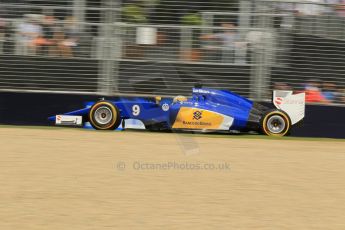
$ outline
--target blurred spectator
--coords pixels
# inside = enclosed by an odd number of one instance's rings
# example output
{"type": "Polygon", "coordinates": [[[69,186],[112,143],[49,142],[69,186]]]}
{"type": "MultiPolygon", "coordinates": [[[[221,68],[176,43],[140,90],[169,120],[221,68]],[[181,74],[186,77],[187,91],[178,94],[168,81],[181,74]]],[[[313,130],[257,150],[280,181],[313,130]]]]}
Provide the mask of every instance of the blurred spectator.
{"type": "Polygon", "coordinates": [[[18,28],[19,40],[19,46],[20,44],[19,50],[18,50],[20,54],[26,54],[30,53],[31,54],[35,54],[36,52],[36,45],[35,40],[40,37],[42,36],[42,28],[39,24],[38,18],[30,15],[25,18],[23,22],[19,24],[18,28]]]}
{"type": "Polygon", "coordinates": [[[49,53],[50,55],[54,55],[56,52],[56,48],[57,50],[56,44],[55,35],[57,31],[57,26],[55,20],[56,19],[52,16],[46,16],[43,25],[43,35],[46,40],[50,43],[49,46],[49,53]]]}
{"type": "Polygon", "coordinates": [[[335,6],[339,3],[340,0],[324,0],[324,14],[330,15],[334,15],[335,10],[335,6]]]}
{"type": "Polygon", "coordinates": [[[49,54],[52,55],[56,53],[55,51],[56,49],[55,45],[54,36],[55,29],[54,27],[55,21],[54,17],[50,16],[44,16],[43,22],[42,25],[42,34],[39,35],[34,41],[34,43],[37,49],[37,52],[43,50],[45,51],[45,48],[49,47],[49,54]]]}
{"type": "MultiPolygon", "coordinates": [[[[240,43],[240,37],[237,31],[236,32],[236,28],[235,24],[231,23],[224,23],[221,25],[224,31],[224,32],[219,33],[202,35],[200,38],[204,40],[217,40],[221,42],[222,56],[222,61],[227,63],[236,61],[235,60],[235,54],[236,48],[242,47],[244,43],[240,43]]],[[[214,47],[210,47],[210,46],[207,48],[216,48],[214,47]]]]}
{"type": "Polygon", "coordinates": [[[336,9],[337,15],[341,17],[345,17],[345,0],[339,0],[338,4],[336,5],[336,9]]]}
{"type": "Polygon", "coordinates": [[[334,84],[330,83],[324,83],[322,86],[322,94],[325,99],[330,102],[334,102],[337,98],[337,93],[336,86],[334,84]]]}
{"type": "Polygon", "coordinates": [[[6,35],[6,21],[4,19],[0,18],[0,54],[3,53],[3,45],[5,41],[6,35]]]}
{"type": "Polygon", "coordinates": [[[345,104],[345,89],[344,89],[340,91],[339,94],[339,101],[341,104],[345,104]]]}
{"type": "MultiPolygon", "coordinates": [[[[273,8],[274,6],[275,12],[275,13],[280,14],[285,14],[290,15],[295,12],[295,4],[290,2],[282,2],[278,3],[274,3],[273,8]]],[[[277,28],[284,27],[289,28],[293,26],[291,20],[290,21],[291,16],[285,16],[279,15],[274,17],[274,27],[277,28]]]]}
{"type": "Polygon", "coordinates": [[[289,91],[293,90],[291,89],[293,88],[286,83],[274,83],[274,87],[273,85],[274,90],[278,90],[289,91]]]}
{"type": "Polygon", "coordinates": [[[316,81],[311,81],[305,85],[305,89],[304,91],[306,94],[306,102],[311,103],[329,103],[329,101],[325,99],[325,98],[322,93],[320,88],[319,87],[319,83],[316,81]]]}
{"type": "Polygon", "coordinates": [[[290,12],[294,12],[295,10],[295,3],[289,2],[281,2],[277,3],[274,3],[274,7],[278,12],[279,13],[290,12]]]}
{"type": "Polygon", "coordinates": [[[323,4],[327,3],[323,0],[304,0],[303,3],[296,3],[295,9],[297,13],[298,14],[302,16],[314,16],[321,15],[325,10],[325,6],[321,4],[323,4]]]}
{"type": "MultiPolygon", "coordinates": [[[[65,18],[64,23],[63,34],[59,35],[64,37],[63,38],[59,45],[59,48],[61,49],[63,57],[73,57],[73,48],[77,47],[78,46],[79,36],[79,30],[78,26],[74,17],[70,16],[65,18]]],[[[61,40],[61,37],[58,39],[61,40]]]]}
{"type": "MultiPolygon", "coordinates": [[[[279,82],[275,82],[273,85],[273,90],[291,91],[292,91],[292,87],[290,87],[287,83],[279,82]]],[[[272,97],[272,91],[266,91],[265,96],[268,98],[272,97]]]]}

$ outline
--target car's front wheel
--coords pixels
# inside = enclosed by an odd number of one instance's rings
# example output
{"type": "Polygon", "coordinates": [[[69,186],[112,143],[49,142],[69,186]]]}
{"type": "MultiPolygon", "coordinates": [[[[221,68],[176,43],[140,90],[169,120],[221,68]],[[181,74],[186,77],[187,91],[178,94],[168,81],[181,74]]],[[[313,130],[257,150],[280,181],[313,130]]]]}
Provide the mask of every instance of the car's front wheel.
{"type": "Polygon", "coordinates": [[[279,110],[274,110],[267,112],[263,117],[263,118],[261,122],[261,128],[262,132],[266,135],[273,136],[284,136],[288,134],[291,128],[291,124],[290,119],[287,114],[279,110]]]}
{"type": "Polygon", "coordinates": [[[94,104],[91,108],[89,114],[89,120],[92,127],[98,130],[113,130],[117,128],[120,124],[121,120],[119,111],[117,107],[110,102],[106,101],[99,101],[94,104]]]}

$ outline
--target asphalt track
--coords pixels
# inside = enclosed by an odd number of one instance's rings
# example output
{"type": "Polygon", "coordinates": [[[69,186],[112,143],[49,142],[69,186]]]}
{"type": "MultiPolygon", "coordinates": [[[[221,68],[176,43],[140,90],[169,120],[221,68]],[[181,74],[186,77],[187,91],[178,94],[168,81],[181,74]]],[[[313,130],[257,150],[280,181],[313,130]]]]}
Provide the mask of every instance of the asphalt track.
{"type": "Polygon", "coordinates": [[[212,135],[136,132],[98,132],[90,130],[59,128],[11,127],[0,125],[0,229],[74,229],[254,229],[345,229],[345,140],[324,139],[272,138],[252,136],[212,135]]]}

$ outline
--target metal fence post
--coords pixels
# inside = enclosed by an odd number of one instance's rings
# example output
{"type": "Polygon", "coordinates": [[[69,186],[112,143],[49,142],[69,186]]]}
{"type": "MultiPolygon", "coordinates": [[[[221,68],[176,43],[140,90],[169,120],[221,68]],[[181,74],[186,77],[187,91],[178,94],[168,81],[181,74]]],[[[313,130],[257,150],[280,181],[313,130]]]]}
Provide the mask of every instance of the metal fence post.
{"type": "Polygon", "coordinates": [[[118,67],[118,59],[117,55],[119,51],[118,50],[119,45],[115,44],[121,40],[118,36],[115,38],[113,37],[115,28],[114,25],[116,21],[116,9],[120,9],[120,2],[111,0],[104,0],[103,4],[105,8],[103,16],[103,25],[100,33],[103,38],[104,43],[103,46],[103,55],[99,65],[98,91],[100,94],[110,95],[117,91],[117,81],[118,77],[113,75],[118,73],[117,69],[118,67]],[[115,43],[115,39],[120,39],[118,40],[115,43]]]}
{"type": "MultiPolygon", "coordinates": [[[[73,3],[73,15],[79,23],[80,22],[85,22],[86,4],[86,0],[74,0],[73,3]]],[[[82,23],[80,26],[84,26],[82,23]]]]}
{"type": "MultiPolygon", "coordinates": [[[[253,64],[251,72],[250,95],[251,98],[259,101],[265,99],[265,94],[269,87],[269,80],[272,66],[271,61],[275,44],[271,44],[273,41],[273,39],[268,39],[264,36],[273,37],[273,32],[270,28],[273,26],[272,21],[272,16],[263,14],[258,17],[256,22],[256,26],[260,28],[264,28],[264,30],[261,29],[262,36],[261,40],[266,40],[261,42],[260,46],[253,50],[252,55],[253,64]]],[[[256,12],[266,12],[268,8],[264,2],[256,2],[254,8],[256,12]]]]}

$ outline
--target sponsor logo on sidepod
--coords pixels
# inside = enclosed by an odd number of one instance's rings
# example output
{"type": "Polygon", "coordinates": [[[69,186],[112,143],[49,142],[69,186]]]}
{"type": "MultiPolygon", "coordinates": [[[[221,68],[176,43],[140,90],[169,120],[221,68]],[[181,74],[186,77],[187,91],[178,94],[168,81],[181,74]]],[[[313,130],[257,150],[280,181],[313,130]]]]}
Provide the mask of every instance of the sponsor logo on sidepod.
{"type": "Polygon", "coordinates": [[[193,114],[193,120],[198,120],[202,118],[202,111],[195,111],[193,114]]]}

